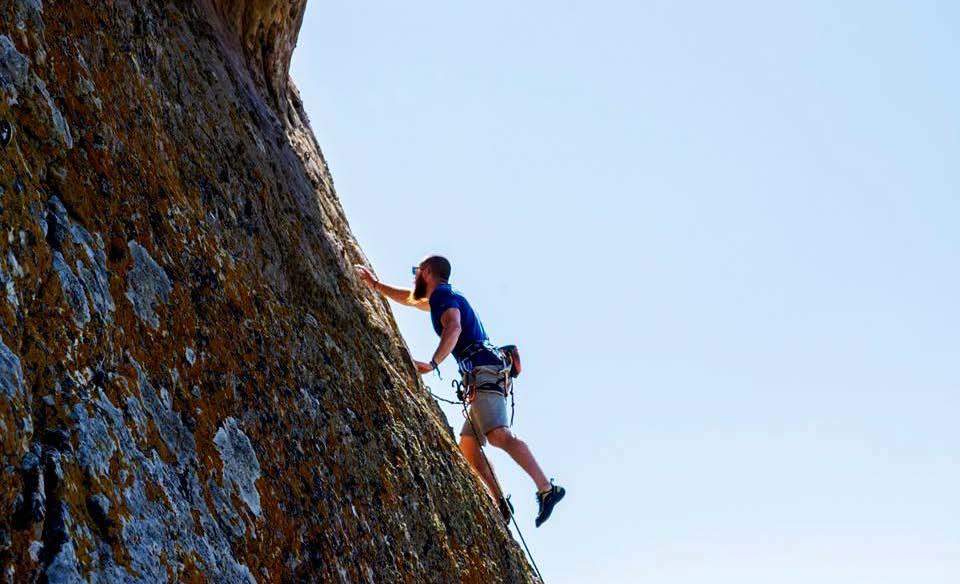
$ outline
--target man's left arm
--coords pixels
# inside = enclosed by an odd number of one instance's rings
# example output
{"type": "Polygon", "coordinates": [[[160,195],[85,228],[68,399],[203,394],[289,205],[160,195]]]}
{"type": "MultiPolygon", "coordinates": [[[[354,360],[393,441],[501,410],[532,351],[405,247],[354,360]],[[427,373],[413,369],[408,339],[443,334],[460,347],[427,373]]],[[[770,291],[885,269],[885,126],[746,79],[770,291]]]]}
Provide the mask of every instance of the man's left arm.
{"type": "MultiPolygon", "coordinates": [[[[433,356],[433,362],[438,365],[451,353],[459,338],[462,329],[460,319],[460,312],[458,308],[448,308],[441,315],[441,322],[442,332],[440,341],[436,350],[433,356]]],[[[422,373],[430,373],[433,369],[433,364],[415,361],[418,372],[422,373]]]]}

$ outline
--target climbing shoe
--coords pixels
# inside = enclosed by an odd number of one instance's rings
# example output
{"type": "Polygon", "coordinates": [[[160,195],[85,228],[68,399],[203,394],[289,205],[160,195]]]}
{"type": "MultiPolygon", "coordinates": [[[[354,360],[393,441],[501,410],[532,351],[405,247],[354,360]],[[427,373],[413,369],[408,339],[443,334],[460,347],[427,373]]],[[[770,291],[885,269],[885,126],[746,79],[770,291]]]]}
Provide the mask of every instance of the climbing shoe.
{"type": "Polygon", "coordinates": [[[536,527],[540,527],[550,516],[554,507],[565,495],[565,488],[553,484],[553,480],[551,478],[551,489],[545,492],[538,492],[536,496],[538,502],[539,508],[538,514],[535,521],[536,527]]]}
{"type": "Polygon", "coordinates": [[[498,505],[500,511],[506,523],[509,525],[511,519],[514,511],[513,507],[509,499],[509,496],[505,496],[500,498],[498,505]]]}

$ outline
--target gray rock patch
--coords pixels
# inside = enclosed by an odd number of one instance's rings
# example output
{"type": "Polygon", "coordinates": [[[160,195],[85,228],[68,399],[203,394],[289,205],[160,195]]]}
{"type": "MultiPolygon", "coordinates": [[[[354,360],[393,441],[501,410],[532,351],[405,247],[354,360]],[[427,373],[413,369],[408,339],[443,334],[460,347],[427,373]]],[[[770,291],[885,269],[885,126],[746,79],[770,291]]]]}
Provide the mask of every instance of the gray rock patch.
{"type": "Polygon", "coordinates": [[[11,398],[15,397],[24,393],[24,380],[19,357],[16,355],[0,340],[0,390],[7,396],[11,398]]]}
{"type": "Polygon", "coordinates": [[[65,299],[67,303],[73,311],[73,318],[77,325],[83,327],[90,319],[90,311],[83,285],[79,279],[75,276],[66,263],[61,252],[54,250],[53,257],[53,268],[58,274],[65,299]]]}
{"type": "Polygon", "coordinates": [[[0,265],[0,287],[5,291],[7,302],[15,308],[18,308],[18,298],[17,300],[15,285],[12,276],[6,273],[0,265]]]}
{"type": "Polygon", "coordinates": [[[15,277],[22,278],[24,275],[23,270],[16,258],[12,250],[8,250],[7,257],[7,261],[10,269],[15,277]]]}
{"type": "Polygon", "coordinates": [[[115,305],[109,290],[109,275],[105,268],[105,264],[95,264],[94,269],[88,269],[78,259],[77,264],[77,270],[83,283],[93,302],[94,310],[104,318],[108,322],[112,322],[112,313],[115,309],[115,305]]]}
{"type": "Polygon", "coordinates": [[[47,582],[50,584],[82,584],[86,581],[80,576],[78,569],[79,564],[72,541],[67,541],[61,546],[59,551],[51,563],[47,566],[46,571],[47,582]]]}
{"type": "Polygon", "coordinates": [[[68,149],[73,148],[73,141],[69,126],[61,111],[57,108],[43,80],[38,78],[36,81],[37,87],[44,98],[50,110],[54,127],[68,149]]]}
{"type": "MultiPolygon", "coordinates": [[[[107,463],[116,464],[119,483],[114,492],[128,511],[119,520],[120,540],[129,560],[128,568],[119,567],[112,559],[109,547],[100,546],[93,553],[105,563],[91,562],[90,582],[160,582],[177,581],[183,566],[172,559],[193,553],[212,582],[237,583],[256,582],[248,568],[233,557],[229,542],[235,531],[219,508],[215,514],[211,512],[196,473],[198,461],[193,437],[180,422],[177,413],[165,407],[141,365],[131,358],[138,375],[139,396],[126,396],[122,410],[112,404],[102,390],[98,390],[88,406],[89,420],[83,424],[89,429],[100,426],[91,422],[95,418],[105,423],[104,431],[79,432],[82,451],[86,449],[85,437],[108,436],[115,445],[112,462],[109,456],[88,451],[83,456],[84,464],[103,468],[107,463]],[[171,463],[163,461],[156,450],[143,451],[147,426],[151,420],[177,460],[171,463]],[[151,488],[158,488],[164,493],[160,498],[147,494],[151,488]]],[[[111,504],[105,499],[98,503],[104,510],[111,504]]],[[[93,449],[101,441],[94,439],[87,444],[93,449]]]]}
{"type": "Polygon", "coordinates": [[[20,92],[29,93],[29,59],[19,52],[11,39],[5,35],[0,35],[0,90],[7,94],[7,101],[9,105],[17,104],[20,92]]]}
{"type": "Polygon", "coordinates": [[[225,489],[231,485],[237,490],[237,494],[257,517],[261,517],[262,513],[259,493],[256,487],[256,481],[261,475],[261,469],[254,450],[249,439],[238,426],[237,422],[232,416],[224,420],[224,425],[218,430],[214,437],[214,442],[223,462],[223,480],[225,489]]]}
{"type": "Polygon", "coordinates": [[[176,455],[178,465],[185,465],[195,454],[196,449],[194,436],[184,425],[178,413],[171,409],[168,404],[164,403],[139,363],[131,358],[133,364],[138,374],[138,384],[144,410],[149,414],[157,428],[158,432],[170,451],[176,455]]]}
{"type": "Polygon", "coordinates": [[[106,256],[102,239],[99,235],[95,238],[81,225],[71,220],[64,205],[57,196],[52,196],[48,202],[46,215],[38,219],[45,236],[53,229],[59,238],[70,240],[83,250],[86,261],[76,260],[77,277],[70,268],[63,254],[67,249],[54,251],[54,268],[60,277],[68,303],[74,311],[75,319],[81,326],[90,320],[90,308],[86,297],[88,293],[92,303],[94,312],[102,317],[108,323],[112,322],[112,314],[115,310],[115,304],[109,289],[109,273],[106,267],[106,256]]]}
{"type": "MultiPolygon", "coordinates": [[[[77,422],[76,432],[78,437],[77,460],[90,475],[108,475],[110,470],[110,461],[116,450],[116,444],[103,417],[88,415],[85,404],[79,403],[74,406],[72,416],[77,422]]],[[[101,400],[106,399],[101,396],[101,400]]]]}
{"type": "Polygon", "coordinates": [[[167,303],[172,289],[171,284],[166,274],[143,247],[135,241],[131,240],[127,243],[134,260],[134,267],[127,275],[128,289],[126,295],[131,302],[138,317],[155,329],[159,328],[159,321],[155,308],[159,302],[167,303]]]}
{"type": "Polygon", "coordinates": [[[53,127],[60,136],[60,138],[67,147],[68,150],[73,147],[73,137],[70,133],[70,124],[68,124],[66,119],[60,111],[47,90],[47,84],[41,79],[37,78],[37,88],[50,109],[50,116],[53,121],[53,127]]]}
{"type": "Polygon", "coordinates": [[[68,149],[73,148],[73,141],[69,126],[61,111],[57,108],[45,82],[29,72],[29,59],[18,51],[12,40],[7,35],[0,35],[0,90],[7,94],[7,104],[12,105],[19,103],[19,98],[34,96],[36,89],[40,92],[50,110],[52,124],[55,130],[68,149]]]}

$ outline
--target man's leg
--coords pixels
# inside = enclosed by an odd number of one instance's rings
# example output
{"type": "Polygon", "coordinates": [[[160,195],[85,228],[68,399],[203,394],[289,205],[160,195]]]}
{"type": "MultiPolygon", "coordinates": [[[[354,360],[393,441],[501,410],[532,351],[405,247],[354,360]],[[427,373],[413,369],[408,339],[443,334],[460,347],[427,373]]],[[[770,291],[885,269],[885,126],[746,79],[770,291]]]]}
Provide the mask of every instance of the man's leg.
{"type": "Polygon", "coordinates": [[[488,490],[495,502],[498,502],[502,495],[498,488],[490,467],[488,465],[489,459],[485,460],[477,440],[474,436],[463,434],[460,438],[459,446],[464,456],[486,485],[488,490]]]}
{"type": "Polygon", "coordinates": [[[488,432],[486,436],[490,444],[506,451],[527,473],[535,483],[539,492],[550,490],[551,485],[525,442],[516,436],[506,427],[501,427],[488,432]]]}

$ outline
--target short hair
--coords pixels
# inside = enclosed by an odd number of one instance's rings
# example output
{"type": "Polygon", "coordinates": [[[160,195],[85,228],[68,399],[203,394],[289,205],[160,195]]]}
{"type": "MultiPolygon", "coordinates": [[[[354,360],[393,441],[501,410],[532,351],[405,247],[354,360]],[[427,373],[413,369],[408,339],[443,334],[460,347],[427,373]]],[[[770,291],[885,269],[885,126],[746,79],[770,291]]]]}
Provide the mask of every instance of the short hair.
{"type": "Polygon", "coordinates": [[[451,266],[449,261],[443,257],[438,255],[434,255],[428,257],[422,261],[420,265],[425,268],[426,268],[439,279],[445,281],[449,279],[451,272],[451,266]]]}

